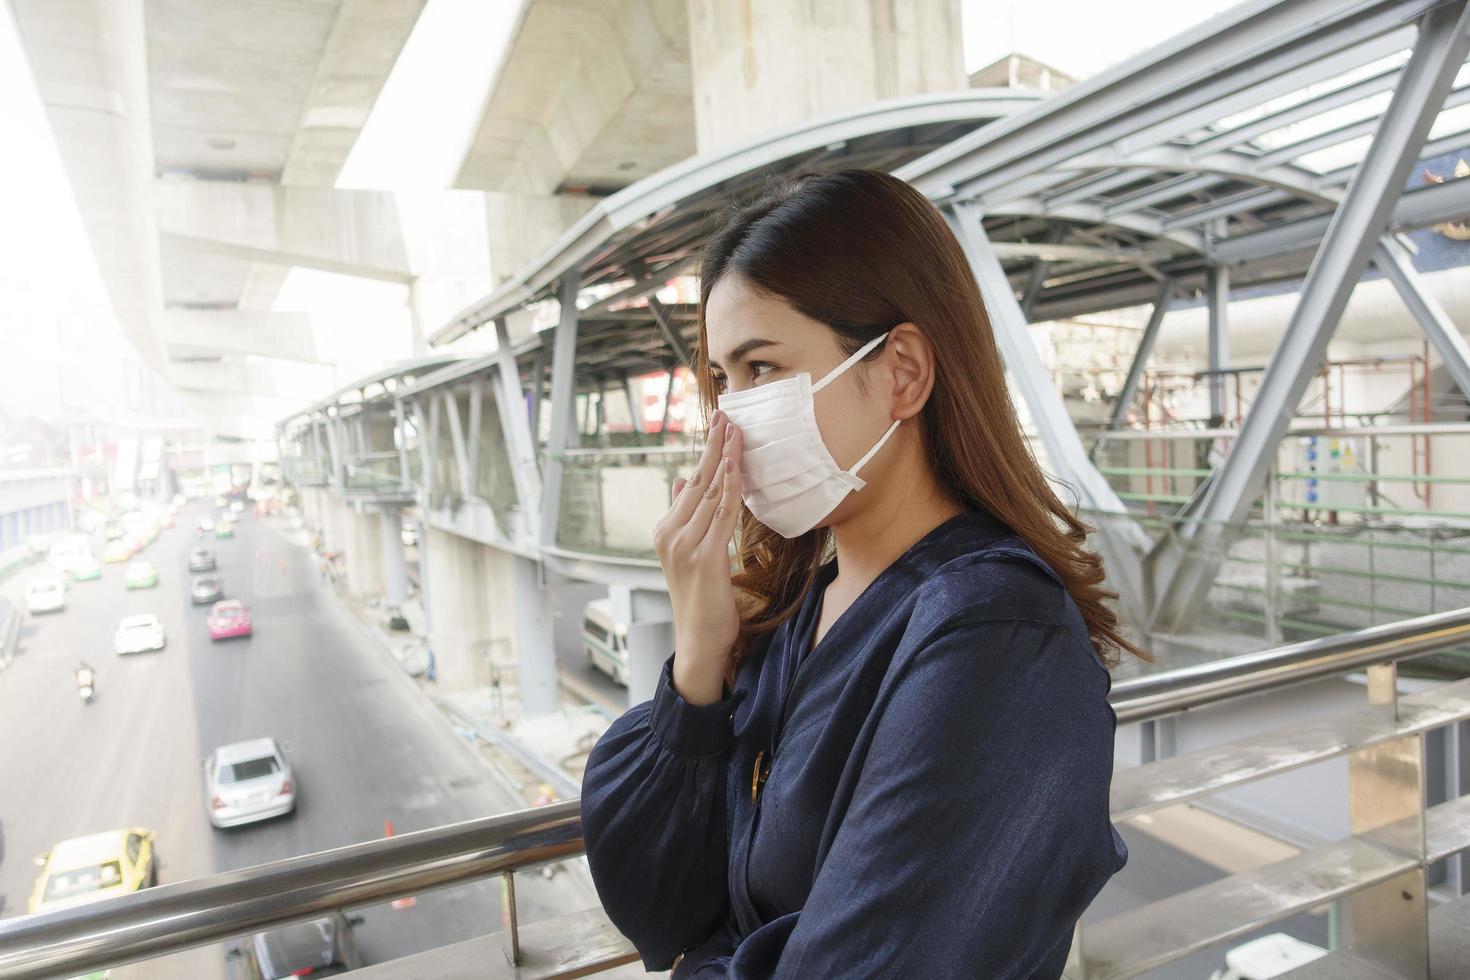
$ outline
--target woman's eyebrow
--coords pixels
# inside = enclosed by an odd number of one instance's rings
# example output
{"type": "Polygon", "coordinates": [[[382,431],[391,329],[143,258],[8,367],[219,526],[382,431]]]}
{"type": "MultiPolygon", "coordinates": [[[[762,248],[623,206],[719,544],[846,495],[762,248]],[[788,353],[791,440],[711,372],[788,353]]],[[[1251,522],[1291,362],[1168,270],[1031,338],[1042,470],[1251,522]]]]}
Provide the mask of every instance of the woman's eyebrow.
{"type": "MultiPolygon", "coordinates": [[[[772,339],[754,338],[744,342],[733,349],[728,355],[728,359],[733,362],[739,362],[754,350],[769,346],[777,346],[780,342],[772,339]]],[[[709,367],[723,369],[722,363],[710,359],[709,367]]]]}

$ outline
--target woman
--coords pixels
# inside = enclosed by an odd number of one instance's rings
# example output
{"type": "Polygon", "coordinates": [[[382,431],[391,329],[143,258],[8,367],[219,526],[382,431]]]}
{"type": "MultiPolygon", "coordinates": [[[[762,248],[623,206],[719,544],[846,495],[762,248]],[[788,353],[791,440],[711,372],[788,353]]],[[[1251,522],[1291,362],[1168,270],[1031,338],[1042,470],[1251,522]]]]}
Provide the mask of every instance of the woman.
{"type": "Polygon", "coordinates": [[[977,286],[954,234],[931,203],[906,183],[880,172],[855,170],[790,179],[744,209],[727,209],[703,256],[698,379],[711,420],[706,450],[654,534],[674,610],[674,645],[652,699],[629,710],[604,733],[588,759],[581,804],[588,861],[605,910],[652,971],[673,968],[675,978],[1058,978],[1078,917],[1128,856],[1108,816],[1115,716],[1106,698],[1120,650],[1147,657],[1121,636],[1098,557],[1083,548],[1087,529],[1055,496],[1024,442],[977,286]]]}

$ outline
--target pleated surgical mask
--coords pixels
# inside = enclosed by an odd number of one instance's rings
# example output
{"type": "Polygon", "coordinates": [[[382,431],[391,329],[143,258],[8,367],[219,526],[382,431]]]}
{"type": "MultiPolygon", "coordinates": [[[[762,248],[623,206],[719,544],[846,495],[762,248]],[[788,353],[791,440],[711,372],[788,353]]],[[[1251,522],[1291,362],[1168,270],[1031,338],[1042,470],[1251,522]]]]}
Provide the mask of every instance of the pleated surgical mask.
{"type": "Polygon", "coordinates": [[[889,439],[902,420],[896,420],[854,466],[844,471],[833,458],[821,437],[816,420],[814,397],[886,339],[887,331],[864,345],[814,385],[808,372],[737,392],[719,395],[718,406],[741,431],[744,438],[741,469],[743,500],[754,516],[785,538],[794,538],[812,529],[828,516],[849,492],[860,490],[867,484],[856,475],[889,439]]]}

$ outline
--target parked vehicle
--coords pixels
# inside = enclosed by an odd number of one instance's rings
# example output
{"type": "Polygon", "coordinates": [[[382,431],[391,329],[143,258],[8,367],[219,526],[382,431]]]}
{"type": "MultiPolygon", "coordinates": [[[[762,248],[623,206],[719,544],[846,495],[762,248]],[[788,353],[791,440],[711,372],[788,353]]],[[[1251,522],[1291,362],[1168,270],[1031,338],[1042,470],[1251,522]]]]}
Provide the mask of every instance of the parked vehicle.
{"type": "Polygon", "coordinates": [[[590,664],[608,675],[619,685],[627,686],[629,669],[627,647],[627,627],[613,620],[610,599],[600,598],[589,601],[585,606],[582,634],[583,647],[590,664]]]}

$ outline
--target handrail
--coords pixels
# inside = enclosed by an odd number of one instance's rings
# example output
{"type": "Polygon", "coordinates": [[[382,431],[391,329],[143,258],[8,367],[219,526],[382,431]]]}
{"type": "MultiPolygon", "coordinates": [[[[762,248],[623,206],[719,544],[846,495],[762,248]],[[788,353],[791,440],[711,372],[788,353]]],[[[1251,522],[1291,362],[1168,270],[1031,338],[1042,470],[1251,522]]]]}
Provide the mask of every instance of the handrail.
{"type": "Polygon", "coordinates": [[[399,835],[158,887],[88,905],[0,920],[0,975],[10,980],[71,975],[128,962],[149,959],[203,944],[261,930],[347,906],[387,900],[412,892],[576,856],[582,852],[579,800],[568,801],[399,835]]]}
{"type": "MultiPolygon", "coordinates": [[[[0,921],[0,976],[17,979],[64,975],[165,955],[195,946],[269,928],[347,906],[366,904],[583,854],[579,799],[552,804],[344,847],[160,887],[88,905],[0,921]]],[[[1417,656],[1470,642],[1470,611],[1467,607],[1118,682],[1108,695],[1120,724],[1148,720],[1240,696],[1417,656]]]]}
{"type": "MultiPolygon", "coordinates": [[[[1288,429],[1282,439],[1306,436],[1346,437],[1356,436],[1470,435],[1470,423],[1408,423],[1376,426],[1313,426],[1288,429]]],[[[1078,425],[1079,434],[1096,434],[1108,441],[1186,440],[1192,439],[1234,438],[1241,430],[1234,428],[1167,429],[1091,429],[1078,425]]]]}
{"type": "Polygon", "coordinates": [[[1470,606],[1337,634],[1159,673],[1129,678],[1113,685],[1110,696],[1119,724],[1148,720],[1248,694],[1276,689],[1385,663],[1423,655],[1470,642],[1470,606]]]}

